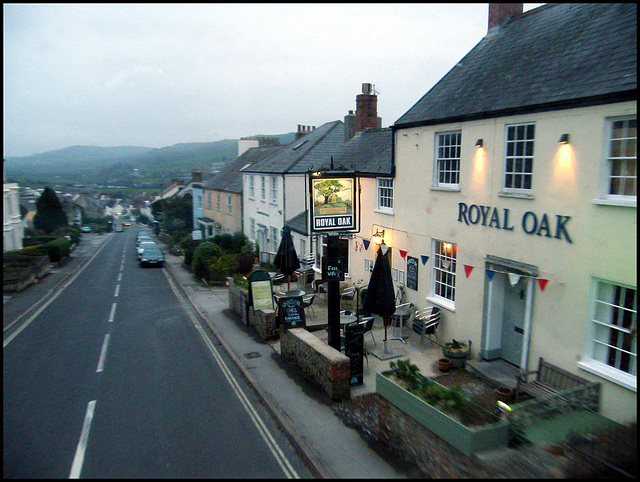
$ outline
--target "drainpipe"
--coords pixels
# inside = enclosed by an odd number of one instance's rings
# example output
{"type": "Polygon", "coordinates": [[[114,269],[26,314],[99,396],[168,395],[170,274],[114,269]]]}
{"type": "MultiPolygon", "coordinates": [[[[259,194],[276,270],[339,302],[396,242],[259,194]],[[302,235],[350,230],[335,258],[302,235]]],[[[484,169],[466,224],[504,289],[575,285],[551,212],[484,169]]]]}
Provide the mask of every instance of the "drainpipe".
{"type": "Polygon", "coordinates": [[[490,342],[491,327],[492,309],[493,287],[493,278],[489,282],[487,302],[486,323],[484,351],[485,351],[485,355],[489,353],[491,340],[490,342]]]}
{"type": "Polygon", "coordinates": [[[525,308],[524,330],[522,352],[520,364],[521,373],[527,372],[528,360],[528,354],[531,325],[531,318],[533,302],[533,298],[534,278],[529,277],[528,279],[526,305],[525,308]]]}

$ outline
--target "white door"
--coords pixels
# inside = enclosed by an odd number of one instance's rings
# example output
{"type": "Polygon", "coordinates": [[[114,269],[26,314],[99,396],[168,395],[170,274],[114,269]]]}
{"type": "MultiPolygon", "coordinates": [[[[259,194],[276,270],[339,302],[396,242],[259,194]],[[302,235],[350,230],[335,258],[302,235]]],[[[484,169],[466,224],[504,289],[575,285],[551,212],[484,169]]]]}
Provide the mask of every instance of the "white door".
{"type": "Polygon", "coordinates": [[[516,366],[520,366],[521,362],[524,337],[525,316],[527,293],[527,283],[528,279],[517,275],[510,275],[507,283],[504,284],[504,301],[502,317],[502,358],[516,366]]]}

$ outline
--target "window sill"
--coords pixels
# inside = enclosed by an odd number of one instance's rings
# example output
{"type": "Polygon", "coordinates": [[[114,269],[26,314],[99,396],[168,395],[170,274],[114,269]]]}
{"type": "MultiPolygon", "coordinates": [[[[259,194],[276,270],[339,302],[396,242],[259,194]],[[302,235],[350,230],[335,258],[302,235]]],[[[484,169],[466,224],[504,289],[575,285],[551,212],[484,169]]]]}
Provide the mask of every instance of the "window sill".
{"type": "Polygon", "coordinates": [[[637,202],[634,198],[634,200],[606,198],[597,198],[592,200],[593,204],[607,206],[627,207],[636,208],[637,206],[637,202]]]}
{"type": "Polygon", "coordinates": [[[441,298],[437,298],[429,296],[427,296],[426,301],[446,310],[453,312],[455,312],[455,303],[453,303],[447,300],[445,300],[441,298]]]}
{"type": "Polygon", "coordinates": [[[622,372],[602,363],[592,360],[588,360],[586,361],[578,362],[578,367],[586,371],[594,374],[609,381],[619,385],[634,392],[637,392],[637,377],[622,372]]]}
{"type": "Polygon", "coordinates": [[[377,208],[373,210],[376,214],[377,213],[389,215],[394,215],[394,213],[393,211],[385,210],[377,208]]]}
{"type": "Polygon", "coordinates": [[[528,199],[533,200],[535,199],[535,195],[527,193],[507,192],[502,191],[498,193],[499,198],[500,197],[505,197],[523,199],[528,199]]]}
{"type": "Polygon", "coordinates": [[[460,187],[449,187],[439,186],[435,185],[437,186],[430,186],[429,189],[433,191],[437,191],[460,192],[460,187]]]}

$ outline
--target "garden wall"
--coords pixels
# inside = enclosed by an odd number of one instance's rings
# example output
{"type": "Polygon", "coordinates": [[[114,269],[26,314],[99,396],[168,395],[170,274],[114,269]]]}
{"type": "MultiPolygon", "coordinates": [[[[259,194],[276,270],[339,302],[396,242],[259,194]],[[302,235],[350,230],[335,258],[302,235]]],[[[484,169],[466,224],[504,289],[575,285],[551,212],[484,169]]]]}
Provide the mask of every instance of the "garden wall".
{"type": "Polygon", "coordinates": [[[305,377],[320,385],[325,392],[334,400],[350,399],[350,361],[348,357],[339,351],[328,345],[302,327],[285,331],[281,340],[281,354],[289,362],[299,367],[303,373],[305,377]]]}

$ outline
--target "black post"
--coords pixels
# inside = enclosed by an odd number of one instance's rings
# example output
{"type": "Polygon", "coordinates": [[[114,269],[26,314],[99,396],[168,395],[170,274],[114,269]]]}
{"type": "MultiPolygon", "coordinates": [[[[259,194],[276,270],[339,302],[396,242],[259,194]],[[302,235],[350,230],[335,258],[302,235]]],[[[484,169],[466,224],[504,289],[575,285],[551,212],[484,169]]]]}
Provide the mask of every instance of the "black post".
{"type": "MultiPolygon", "coordinates": [[[[340,335],[340,281],[327,281],[328,324],[328,345],[340,351],[341,344],[340,335]]],[[[339,255],[338,235],[327,234],[327,258],[337,258],[339,255]]]]}

